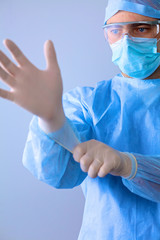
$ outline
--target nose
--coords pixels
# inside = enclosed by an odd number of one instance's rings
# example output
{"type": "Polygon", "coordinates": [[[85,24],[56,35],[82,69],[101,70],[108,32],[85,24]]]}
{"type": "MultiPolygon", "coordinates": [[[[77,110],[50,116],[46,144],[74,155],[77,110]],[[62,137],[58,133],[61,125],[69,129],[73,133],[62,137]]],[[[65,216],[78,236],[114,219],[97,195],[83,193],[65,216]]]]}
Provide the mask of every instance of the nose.
{"type": "Polygon", "coordinates": [[[131,36],[131,28],[130,30],[129,26],[124,26],[122,30],[122,37],[127,36],[125,35],[131,36]]]}
{"type": "Polygon", "coordinates": [[[128,36],[131,40],[132,36],[128,31],[127,31],[123,32],[123,33],[121,37],[121,39],[122,39],[127,36],[128,36]]]}

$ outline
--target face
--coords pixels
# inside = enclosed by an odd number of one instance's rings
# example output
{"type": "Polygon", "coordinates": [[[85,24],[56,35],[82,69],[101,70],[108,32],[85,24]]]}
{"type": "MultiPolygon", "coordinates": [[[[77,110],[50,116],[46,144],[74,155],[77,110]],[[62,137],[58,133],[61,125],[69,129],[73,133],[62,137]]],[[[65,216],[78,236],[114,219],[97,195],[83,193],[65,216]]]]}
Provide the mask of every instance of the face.
{"type": "MultiPolygon", "coordinates": [[[[125,11],[120,11],[118,12],[107,21],[107,24],[115,23],[124,22],[141,21],[154,21],[158,19],[149,17],[134,13],[125,11]]],[[[158,45],[158,52],[160,52],[160,42],[158,45]]],[[[157,39],[160,39],[160,32],[157,36],[157,39]]]]}
{"type": "MultiPolygon", "coordinates": [[[[120,11],[118,12],[107,21],[107,24],[123,22],[141,21],[154,21],[158,19],[154,18],[153,18],[145,16],[130,12],[124,11],[120,11]]],[[[146,79],[159,78],[160,78],[160,67],[154,72],[156,73],[154,73],[148,78],[146,79]]],[[[160,52],[160,40],[158,43],[158,52],[160,52]]],[[[160,39],[160,32],[157,36],[157,39],[160,39]]],[[[125,77],[130,77],[126,75],[122,73],[125,77]]]]}

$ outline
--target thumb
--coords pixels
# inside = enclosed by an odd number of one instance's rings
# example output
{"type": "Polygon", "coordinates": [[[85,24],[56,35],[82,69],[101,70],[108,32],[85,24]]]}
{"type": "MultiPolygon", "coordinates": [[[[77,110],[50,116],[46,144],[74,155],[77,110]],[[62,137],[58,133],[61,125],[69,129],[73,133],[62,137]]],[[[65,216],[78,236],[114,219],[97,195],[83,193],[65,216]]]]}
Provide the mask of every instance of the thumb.
{"type": "Polygon", "coordinates": [[[47,40],[44,45],[44,53],[46,61],[47,67],[47,69],[52,69],[56,66],[55,65],[59,66],[58,65],[56,54],[55,49],[51,40],[47,40]]]}

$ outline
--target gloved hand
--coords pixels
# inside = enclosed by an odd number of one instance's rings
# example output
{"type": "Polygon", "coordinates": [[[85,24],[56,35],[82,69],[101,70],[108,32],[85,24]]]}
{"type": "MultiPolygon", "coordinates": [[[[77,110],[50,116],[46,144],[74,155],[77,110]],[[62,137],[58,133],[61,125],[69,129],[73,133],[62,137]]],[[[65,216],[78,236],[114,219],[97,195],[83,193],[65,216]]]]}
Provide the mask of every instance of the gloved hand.
{"type": "Polygon", "coordinates": [[[88,172],[89,177],[94,178],[98,176],[100,177],[104,177],[109,173],[116,176],[120,176],[127,177],[131,174],[131,170],[132,166],[130,158],[126,155],[125,154],[114,149],[101,142],[95,140],[91,140],[86,142],[78,144],[74,149],[73,152],[73,156],[76,162],[79,162],[81,167],[82,171],[87,172],[88,172]]]}
{"type": "Polygon", "coordinates": [[[26,58],[18,47],[10,40],[5,40],[4,43],[18,64],[18,66],[11,61],[1,50],[0,53],[0,76],[1,80],[11,88],[11,91],[7,91],[3,89],[0,89],[0,97],[10,100],[15,103],[27,110],[35,115],[39,116],[41,120],[48,124],[52,127],[51,131],[55,131],[62,126],[65,119],[64,113],[62,105],[62,90],[63,92],[61,73],[57,62],[55,50],[53,44],[50,40],[46,41],[44,46],[46,62],[47,62],[47,68],[43,71],[38,69],[26,58]]]}

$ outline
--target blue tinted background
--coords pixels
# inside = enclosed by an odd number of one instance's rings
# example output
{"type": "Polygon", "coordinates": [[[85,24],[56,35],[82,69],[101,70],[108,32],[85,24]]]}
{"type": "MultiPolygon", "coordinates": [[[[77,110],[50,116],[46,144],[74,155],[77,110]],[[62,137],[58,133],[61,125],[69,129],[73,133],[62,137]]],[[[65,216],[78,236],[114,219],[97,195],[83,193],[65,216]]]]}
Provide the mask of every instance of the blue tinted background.
{"type": "MultiPolygon", "coordinates": [[[[61,69],[64,85],[64,92],[76,86],[90,85],[94,86],[96,82],[112,77],[118,71],[111,62],[111,52],[104,39],[102,28],[106,3],[106,0],[97,1],[89,0],[57,0],[33,1],[29,0],[25,1],[19,0],[0,0],[0,48],[9,56],[9,54],[2,44],[3,39],[9,38],[15,41],[29,59],[39,68],[44,69],[45,65],[43,53],[43,45],[46,39],[52,39],[55,45],[59,63],[61,69]]],[[[73,240],[77,239],[81,224],[84,204],[84,198],[82,193],[80,187],[70,190],[56,190],[49,186],[35,179],[23,166],[21,161],[28,130],[28,126],[31,119],[32,115],[14,104],[10,102],[0,99],[0,240],[62,240],[64,239],[73,240]]],[[[0,87],[7,88],[1,82],[0,87]]]]}

